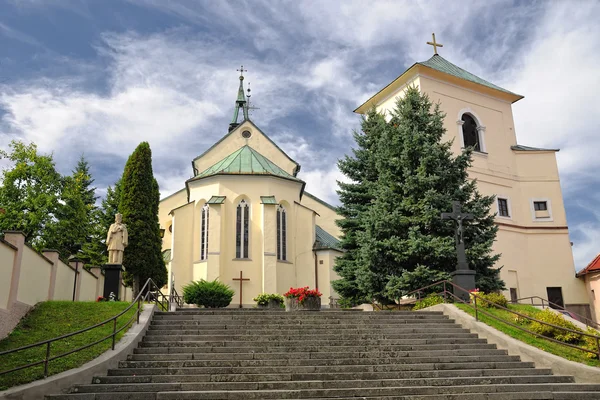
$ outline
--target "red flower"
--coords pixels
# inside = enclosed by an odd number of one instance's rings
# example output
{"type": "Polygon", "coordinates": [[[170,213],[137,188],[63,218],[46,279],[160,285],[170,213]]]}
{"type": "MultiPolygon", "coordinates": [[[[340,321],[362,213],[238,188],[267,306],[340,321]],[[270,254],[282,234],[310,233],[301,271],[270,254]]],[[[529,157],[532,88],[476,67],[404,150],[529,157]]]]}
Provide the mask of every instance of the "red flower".
{"type": "Polygon", "coordinates": [[[290,290],[283,295],[287,298],[297,298],[300,303],[303,303],[307,297],[320,297],[323,295],[317,289],[311,290],[307,286],[300,288],[290,288],[290,290]]]}

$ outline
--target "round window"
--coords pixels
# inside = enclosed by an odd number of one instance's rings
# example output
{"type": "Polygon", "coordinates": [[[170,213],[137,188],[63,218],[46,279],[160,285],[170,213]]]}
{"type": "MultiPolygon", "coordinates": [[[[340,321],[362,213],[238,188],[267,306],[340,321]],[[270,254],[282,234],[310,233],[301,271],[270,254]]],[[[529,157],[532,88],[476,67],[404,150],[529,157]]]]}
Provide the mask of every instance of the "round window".
{"type": "Polygon", "coordinates": [[[251,136],[251,132],[248,130],[246,130],[242,132],[242,137],[246,139],[249,139],[251,136]]]}

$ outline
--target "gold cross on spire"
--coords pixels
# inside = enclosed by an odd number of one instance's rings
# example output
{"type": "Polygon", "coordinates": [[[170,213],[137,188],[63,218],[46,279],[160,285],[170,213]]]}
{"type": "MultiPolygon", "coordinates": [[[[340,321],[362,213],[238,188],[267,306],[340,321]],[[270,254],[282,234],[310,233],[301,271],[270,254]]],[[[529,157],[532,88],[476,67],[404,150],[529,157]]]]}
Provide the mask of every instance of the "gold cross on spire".
{"type": "Polygon", "coordinates": [[[432,45],[434,49],[434,54],[437,55],[438,53],[437,51],[437,47],[443,47],[443,45],[436,42],[435,35],[435,33],[432,33],[433,42],[427,42],[428,45],[432,45]]]}

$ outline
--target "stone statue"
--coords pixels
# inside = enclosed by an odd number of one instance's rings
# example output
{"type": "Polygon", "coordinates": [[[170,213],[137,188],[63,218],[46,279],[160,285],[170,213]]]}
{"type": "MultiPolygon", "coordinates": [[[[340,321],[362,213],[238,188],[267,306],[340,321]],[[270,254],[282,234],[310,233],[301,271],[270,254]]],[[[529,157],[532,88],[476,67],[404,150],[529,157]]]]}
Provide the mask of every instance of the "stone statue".
{"type": "Polygon", "coordinates": [[[128,234],[126,225],[122,223],[122,214],[115,214],[115,222],[110,227],[108,231],[106,243],[108,248],[108,264],[122,264],[123,260],[123,253],[125,248],[128,244],[128,234]]]}

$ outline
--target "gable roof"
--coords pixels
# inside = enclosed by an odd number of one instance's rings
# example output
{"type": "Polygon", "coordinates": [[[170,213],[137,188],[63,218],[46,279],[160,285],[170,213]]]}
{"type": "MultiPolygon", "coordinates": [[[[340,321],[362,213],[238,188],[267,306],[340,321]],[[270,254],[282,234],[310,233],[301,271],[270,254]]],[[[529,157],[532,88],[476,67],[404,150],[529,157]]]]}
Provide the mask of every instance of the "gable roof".
{"type": "MultiPolygon", "coordinates": [[[[192,160],[192,164],[193,168],[195,168],[194,163],[197,160],[201,158],[208,153],[219,144],[234,133],[240,129],[246,122],[250,124],[259,132],[271,143],[286,157],[293,163],[296,165],[294,176],[296,176],[300,170],[301,166],[286,153],[257,126],[250,120],[246,120],[241,123],[234,129],[230,131],[200,155],[196,157],[192,160]]],[[[194,173],[196,174],[196,172],[194,169],[194,173]]]]}
{"type": "Polygon", "coordinates": [[[371,106],[380,95],[383,92],[402,78],[409,74],[411,71],[416,69],[415,73],[418,73],[418,67],[424,67],[429,68],[439,72],[489,88],[510,95],[513,99],[513,103],[523,98],[523,96],[512,92],[500,87],[485,80],[455,65],[437,54],[434,54],[429,60],[415,63],[395,79],[354,110],[354,112],[365,112],[365,105],[371,106]]]}
{"type": "Polygon", "coordinates": [[[207,169],[197,174],[195,178],[202,178],[219,174],[242,175],[272,175],[300,182],[304,182],[290,174],[281,168],[254,149],[247,145],[245,145],[218,162],[207,169]]]}
{"type": "Polygon", "coordinates": [[[587,266],[576,274],[577,277],[580,277],[590,273],[595,273],[600,272],[600,254],[598,254],[587,266]]]}
{"type": "Polygon", "coordinates": [[[332,235],[325,231],[324,229],[317,225],[315,225],[315,233],[316,237],[315,242],[313,246],[313,250],[325,250],[330,249],[339,251],[343,251],[341,247],[340,241],[332,235]]]}

